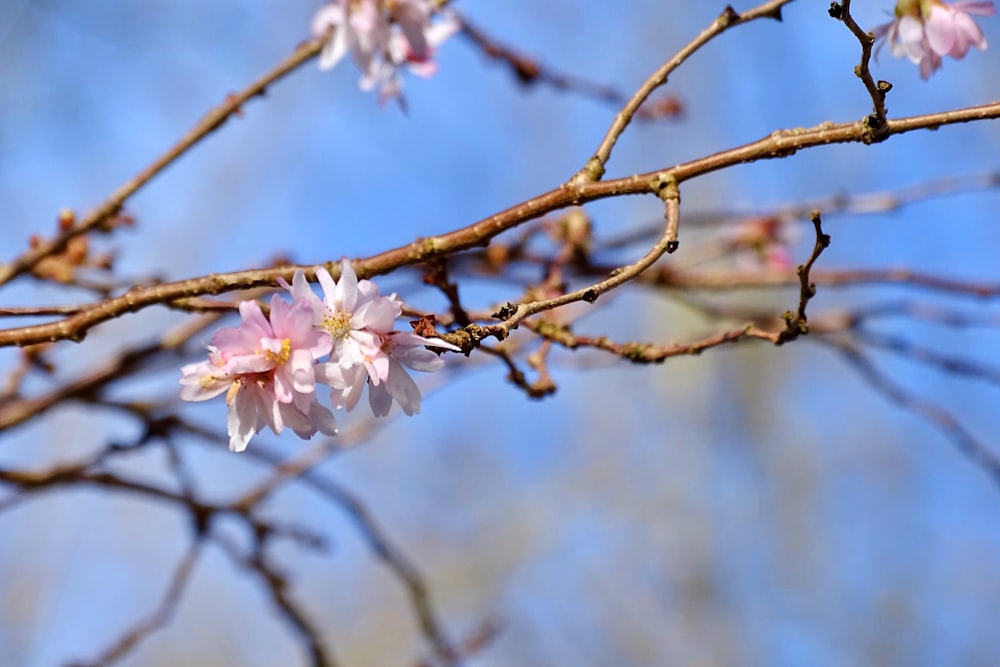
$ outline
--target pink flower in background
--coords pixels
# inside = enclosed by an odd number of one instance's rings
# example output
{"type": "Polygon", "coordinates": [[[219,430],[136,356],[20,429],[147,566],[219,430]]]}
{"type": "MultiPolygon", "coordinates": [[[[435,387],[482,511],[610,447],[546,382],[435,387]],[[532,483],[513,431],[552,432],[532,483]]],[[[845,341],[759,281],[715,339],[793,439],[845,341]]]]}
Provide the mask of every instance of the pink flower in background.
{"type": "Polygon", "coordinates": [[[362,74],[360,86],[363,90],[379,89],[381,104],[392,98],[399,98],[401,93],[400,68],[407,68],[424,77],[432,75],[436,70],[436,64],[431,60],[434,49],[459,29],[459,23],[453,15],[446,12],[437,13],[441,19],[433,23],[434,12],[429,0],[333,0],[318,11],[312,21],[313,36],[326,38],[319,65],[321,69],[332,69],[349,51],[362,74]]]}
{"type": "Polygon", "coordinates": [[[218,330],[210,340],[208,360],[182,367],[181,398],[190,401],[208,400],[225,392],[229,409],[228,430],[231,451],[243,451],[251,438],[266,425],[278,435],[287,426],[305,439],[319,431],[331,436],[337,430],[331,412],[318,404],[315,397],[315,361],[331,352],[330,334],[313,326],[313,311],[308,303],[300,301],[290,305],[276,295],[272,298],[270,318],[266,318],[255,301],[245,301],[240,304],[241,325],[218,330]]]}
{"type": "MultiPolygon", "coordinates": [[[[895,18],[892,22],[878,26],[873,31],[876,41],[886,40],[894,57],[906,57],[912,62],[919,65],[921,77],[925,80],[942,66],[942,57],[948,55],[957,59],[963,59],[971,45],[983,51],[988,45],[986,38],[970,15],[992,16],[995,12],[993,1],[965,0],[948,4],[940,0],[899,0],[895,9],[895,18]]],[[[881,47],[881,42],[876,49],[876,56],[881,47]]]]}

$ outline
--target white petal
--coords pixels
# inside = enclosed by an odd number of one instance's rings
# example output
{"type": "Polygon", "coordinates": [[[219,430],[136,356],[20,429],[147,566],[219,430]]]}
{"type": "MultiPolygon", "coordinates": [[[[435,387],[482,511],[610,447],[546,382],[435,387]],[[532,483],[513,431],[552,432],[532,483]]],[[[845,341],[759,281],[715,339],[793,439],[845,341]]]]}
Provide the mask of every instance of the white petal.
{"type": "Polygon", "coordinates": [[[236,395],[229,406],[227,428],[230,439],[229,449],[234,452],[241,452],[245,450],[249,441],[257,432],[258,415],[252,397],[248,395],[244,386],[236,395]]]}

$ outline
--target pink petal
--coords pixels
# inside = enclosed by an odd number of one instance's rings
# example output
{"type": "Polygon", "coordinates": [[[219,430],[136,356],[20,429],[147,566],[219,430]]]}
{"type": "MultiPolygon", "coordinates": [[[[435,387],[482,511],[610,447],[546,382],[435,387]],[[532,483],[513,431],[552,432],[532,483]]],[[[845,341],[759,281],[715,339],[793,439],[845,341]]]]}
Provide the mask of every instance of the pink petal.
{"type": "Polygon", "coordinates": [[[957,39],[957,31],[954,12],[943,7],[935,5],[931,9],[930,13],[925,22],[924,29],[930,47],[937,55],[944,55],[950,52],[957,39]]]}

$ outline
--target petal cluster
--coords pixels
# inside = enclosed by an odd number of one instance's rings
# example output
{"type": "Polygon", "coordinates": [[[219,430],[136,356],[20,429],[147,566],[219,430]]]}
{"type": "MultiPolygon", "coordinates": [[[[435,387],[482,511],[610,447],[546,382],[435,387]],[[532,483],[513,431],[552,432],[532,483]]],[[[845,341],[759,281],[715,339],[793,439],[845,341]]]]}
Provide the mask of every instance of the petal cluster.
{"type": "Polygon", "coordinates": [[[312,21],[313,37],[325,39],[319,65],[321,69],[331,69],[349,53],[362,73],[360,87],[364,90],[378,89],[381,104],[393,98],[401,99],[400,71],[405,68],[425,78],[437,71],[433,56],[436,48],[459,29],[457,17],[447,12],[438,12],[436,16],[430,0],[332,0],[318,11],[312,21]]]}
{"type": "Polygon", "coordinates": [[[294,300],[291,304],[276,295],[272,297],[269,316],[265,316],[256,301],[244,301],[240,306],[241,324],[216,331],[207,347],[209,359],[182,367],[180,397],[189,401],[202,401],[226,393],[230,450],[243,451],[252,437],[266,426],[278,435],[287,427],[304,439],[319,433],[335,435],[337,423],[331,411],[318,402],[315,390],[318,383],[330,386],[333,408],[354,409],[367,385],[371,410],[377,416],[386,416],[395,400],[408,416],[420,412],[421,392],[406,370],[437,371],[445,362],[428,347],[458,351],[457,347],[443,341],[393,329],[404,304],[396,295],[382,296],[373,282],[358,279],[349,261],[342,262],[340,281],[335,281],[324,268],[316,271],[324,297],[317,296],[301,271],[296,272],[291,285],[281,281],[294,300]]]}
{"type": "Polygon", "coordinates": [[[949,4],[939,0],[899,0],[896,7],[894,20],[874,28],[873,33],[879,43],[876,54],[887,41],[892,54],[897,57],[905,57],[919,66],[921,77],[925,80],[942,66],[942,58],[947,55],[957,59],[963,58],[972,45],[981,50],[988,48],[987,40],[971,15],[990,16],[996,12],[993,1],[965,0],[949,4]]]}

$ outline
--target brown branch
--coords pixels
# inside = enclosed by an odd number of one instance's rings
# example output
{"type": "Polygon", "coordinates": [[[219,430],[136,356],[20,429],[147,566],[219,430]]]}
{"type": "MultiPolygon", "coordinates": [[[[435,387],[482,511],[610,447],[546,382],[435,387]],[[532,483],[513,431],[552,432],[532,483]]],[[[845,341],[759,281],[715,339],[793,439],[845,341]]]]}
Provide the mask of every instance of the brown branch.
{"type": "Polygon", "coordinates": [[[859,65],[855,67],[855,75],[861,79],[873,102],[873,113],[865,119],[871,130],[873,142],[881,141],[888,137],[886,130],[886,122],[887,110],[885,104],[885,96],[892,88],[891,84],[885,81],[875,81],[870,71],[870,63],[874,38],[871,33],[862,29],[854,19],[850,12],[851,0],[842,0],[839,5],[835,2],[830,5],[830,15],[834,18],[842,21],[859,41],[862,51],[859,65]]]}
{"type": "MultiPolygon", "coordinates": [[[[370,277],[486,244],[493,236],[550,212],[586,202],[624,195],[657,194],[665,183],[674,181],[678,183],[731,166],[760,160],[786,157],[802,149],[828,144],[870,142],[870,130],[864,121],[840,124],[824,123],[809,129],[779,130],[757,141],[667,169],[624,178],[560,187],[461,229],[440,236],[425,238],[353,263],[359,277],[370,277]]],[[[278,267],[220,274],[146,287],[137,286],[122,295],[96,303],[92,308],[54,323],[0,330],[0,346],[26,345],[55,340],[81,340],[89,329],[101,323],[155,304],[165,303],[178,299],[263,286],[273,286],[279,276],[289,281],[296,270],[301,269],[310,277],[314,276],[316,265],[278,267]]],[[[888,134],[899,134],[920,129],[935,129],[947,125],[1000,117],[1000,102],[973,107],[888,121],[888,134]]],[[[324,265],[335,278],[340,272],[335,261],[324,265]]]]}
{"type": "Polygon", "coordinates": [[[43,306],[31,307],[33,306],[21,307],[0,307],[0,317],[48,316],[49,315],[71,315],[87,309],[93,305],[88,303],[84,304],[43,306]]]}
{"type": "Polygon", "coordinates": [[[39,243],[8,264],[0,265],[0,285],[6,284],[15,278],[33,269],[44,258],[61,252],[71,240],[103,225],[113,216],[119,213],[127,200],[141,188],[203,139],[219,128],[233,116],[241,113],[243,105],[255,97],[264,95],[267,88],[319,54],[322,48],[323,39],[315,39],[303,43],[286,59],[241,92],[228,95],[224,102],[210,111],[172,147],[138,174],[124,184],[96,209],[49,241],[39,243]]]}
{"type": "Polygon", "coordinates": [[[72,663],[70,667],[105,667],[113,664],[124,658],[140,643],[153,633],[166,625],[174,613],[201,552],[201,542],[199,537],[191,546],[178,565],[158,606],[150,616],[137,622],[92,662],[82,663],[72,663]]]}
{"type": "Polygon", "coordinates": [[[814,226],[816,238],[812,252],[806,263],[797,267],[796,272],[800,285],[800,296],[798,308],[795,313],[789,311],[783,316],[787,324],[786,328],[780,335],[776,344],[783,344],[794,340],[800,336],[808,333],[806,310],[809,301],[815,296],[816,288],[810,279],[810,273],[815,263],[823,252],[830,244],[830,237],[822,231],[820,211],[813,211],[809,218],[814,226]]]}
{"type": "Polygon", "coordinates": [[[290,595],[288,580],[273,566],[268,562],[264,550],[263,540],[259,540],[252,554],[246,557],[227,540],[219,536],[213,536],[212,540],[228,555],[232,562],[258,577],[264,589],[277,610],[305,644],[311,667],[335,667],[337,663],[327,649],[323,646],[320,629],[314,626],[300,606],[290,595]]]}
{"type": "MultiPolygon", "coordinates": [[[[628,101],[628,97],[614,86],[597,83],[578,77],[558,73],[540,63],[536,60],[502,44],[489,36],[480,28],[471,23],[464,15],[460,15],[461,33],[480,49],[488,58],[501,62],[507,66],[522,85],[529,86],[541,83],[560,91],[579,94],[602,102],[622,105],[628,101]]],[[[683,110],[681,102],[675,97],[670,96],[656,104],[644,106],[636,111],[636,117],[647,120],[679,116],[683,110]]]]}
{"type": "Polygon", "coordinates": [[[641,106],[655,90],[666,83],[668,76],[698,50],[712,39],[730,28],[762,18],[781,20],[781,8],[793,0],[771,0],[755,8],[739,14],[729,6],[706,28],[665,63],[642,84],[618,114],[594,154],[588,161],[586,166],[569,182],[574,185],[600,180],[604,175],[607,162],[616,143],[641,106]]]}
{"type": "Polygon", "coordinates": [[[632,342],[618,343],[604,336],[583,336],[572,334],[567,327],[529,320],[523,325],[538,335],[547,340],[569,349],[590,348],[608,352],[628,361],[639,364],[661,363],[670,358],[681,356],[697,356],[709,349],[749,339],[757,339],[776,344],[781,332],[770,332],[752,323],[739,328],[721,332],[691,343],[678,343],[667,345],[657,345],[650,343],[632,342]]]}

